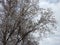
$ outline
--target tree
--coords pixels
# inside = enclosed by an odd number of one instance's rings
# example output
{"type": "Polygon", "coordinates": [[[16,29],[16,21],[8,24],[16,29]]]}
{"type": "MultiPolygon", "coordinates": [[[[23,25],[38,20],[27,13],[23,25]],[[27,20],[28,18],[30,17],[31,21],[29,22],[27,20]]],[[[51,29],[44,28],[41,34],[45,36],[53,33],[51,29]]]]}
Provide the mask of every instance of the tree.
{"type": "Polygon", "coordinates": [[[40,1],[36,0],[3,0],[1,1],[0,2],[3,8],[1,11],[3,12],[1,12],[2,14],[0,14],[1,16],[0,17],[2,18],[1,21],[2,19],[2,24],[0,24],[0,29],[1,33],[0,31],[1,35],[0,33],[1,37],[2,38],[0,38],[3,45],[38,45],[38,43],[35,39],[33,35],[34,32],[39,32],[39,37],[41,40],[43,36],[44,37],[47,35],[45,34],[52,33],[52,28],[48,28],[50,27],[54,27],[55,30],[56,26],[55,28],[56,21],[53,15],[53,11],[48,8],[48,9],[39,8],[38,2],[40,1]],[[37,18],[35,17],[39,15],[40,16],[41,16],[38,20],[37,19],[35,23],[34,18],[37,18]],[[3,15],[3,18],[2,16],[3,15]]]}

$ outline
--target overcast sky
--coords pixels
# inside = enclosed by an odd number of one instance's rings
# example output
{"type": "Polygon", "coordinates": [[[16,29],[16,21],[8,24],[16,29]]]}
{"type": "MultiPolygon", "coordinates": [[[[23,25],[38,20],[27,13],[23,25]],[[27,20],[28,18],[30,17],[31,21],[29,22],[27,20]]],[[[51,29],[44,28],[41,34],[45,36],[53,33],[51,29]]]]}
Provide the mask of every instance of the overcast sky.
{"type": "Polygon", "coordinates": [[[43,45],[60,45],[60,0],[40,0],[40,5],[39,3],[40,7],[46,8],[50,7],[48,8],[52,8],[53,11],[56,18],[58,25],[57,23],[58,27],[57,30],[54,35],[50,35],[48,38],[44,38],[41,42],[40,44],[43,45]]]}

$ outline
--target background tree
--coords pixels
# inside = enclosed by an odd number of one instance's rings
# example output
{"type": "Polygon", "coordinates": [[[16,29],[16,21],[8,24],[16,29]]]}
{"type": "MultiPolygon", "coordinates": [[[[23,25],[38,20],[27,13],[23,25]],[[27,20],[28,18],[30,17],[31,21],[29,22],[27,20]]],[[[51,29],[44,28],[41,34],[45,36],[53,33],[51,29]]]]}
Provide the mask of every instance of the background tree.
{"type": "Polygon", "coordinates": [[[53,15],[53,11],[50,9],[49,8],[47,9],[40,8],[38,4],[39,0],[1,0],[0,2],[2,6],[2,9],[0,9],[1,13],[0,15],[2,22],[0,25],[0,36],[1,34],[0,38],[2,43],[2,45],[38,45],[38,39],[35,38],[33,34],[36,32],[40,33],[39,34],[39,38],[38,36],[37,38],[41,39],[47,35],[47,34],[52,33],[52,29],[55,28],[53,29],[57,28],[55,27],[56,21],[54,16],[53,15]],[[41,16],[39,18],[36,16],[41,16]],[[54,28],[50,28],[52,27],[54,28]]]}

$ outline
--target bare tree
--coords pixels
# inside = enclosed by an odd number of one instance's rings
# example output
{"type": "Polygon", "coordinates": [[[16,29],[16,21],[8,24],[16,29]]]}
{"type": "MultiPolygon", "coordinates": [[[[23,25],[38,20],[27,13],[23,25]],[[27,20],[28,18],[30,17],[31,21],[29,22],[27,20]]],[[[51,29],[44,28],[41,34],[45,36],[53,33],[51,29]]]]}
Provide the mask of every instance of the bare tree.
{"type": "Polygon", "coordinates": [[[1,37],[0,35],[1,39],[0,37],[2,44],[3,45],[38,45],[38,43],[35,39],[33,35],[33,33],[37,31],[38,33],[39,31],[39,39],[43,39],[41,38],[46,36],[46,34],[51,33],[52,33],[52,28],[49,27],[53,27],[55,30],[56,26],[55,28],[56,21],[54,16],[53,15],[53,11],[48,8],[49,9],[46,9],[40,8],[38,4],[39,0],[1,0],[0,2],[2,6],[3,10],[2,8],[1,11],[2,15],[1,13],[0,15],[2,22],[2,24],[0,24],[0,29],[1,33],[0,31],[1,35],[0,33],[1,37]],[[34,20],[34,17],[35,19],[38,15],[42,17],[39,17],[39,20],[34,20]],[[3,18],[2,16],[3,14],[3,18]]]}

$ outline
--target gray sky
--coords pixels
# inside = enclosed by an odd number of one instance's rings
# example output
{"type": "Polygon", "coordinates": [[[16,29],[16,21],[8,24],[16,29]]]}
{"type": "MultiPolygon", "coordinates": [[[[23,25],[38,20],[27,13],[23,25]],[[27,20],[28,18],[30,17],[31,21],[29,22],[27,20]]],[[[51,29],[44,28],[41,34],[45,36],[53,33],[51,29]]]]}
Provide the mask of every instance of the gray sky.
{"type": "Polygon", "coordinates": [[[52,8],[53,11],[56,18],[58,24],[56,25],[58,26],[57,30],[54,35],[50,35],[48,38],[44,38],[41,42],[40,44],[43,45],[60,45],[60,0],[41,0],[39,5],[41,6],[39,7],[48,8],[52,8]]]}

